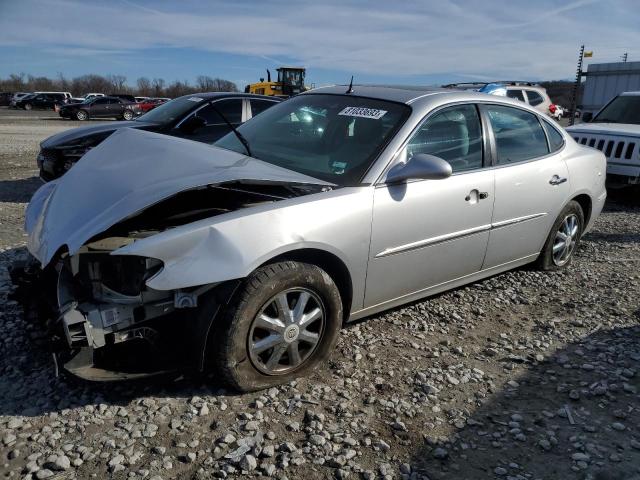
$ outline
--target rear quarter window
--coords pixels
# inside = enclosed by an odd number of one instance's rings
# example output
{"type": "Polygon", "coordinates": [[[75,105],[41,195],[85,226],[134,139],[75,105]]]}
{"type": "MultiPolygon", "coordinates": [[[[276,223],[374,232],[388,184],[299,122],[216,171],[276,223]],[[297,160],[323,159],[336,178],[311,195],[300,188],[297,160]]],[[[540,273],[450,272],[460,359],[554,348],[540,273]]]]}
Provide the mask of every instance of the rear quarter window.
{"type": "Polygon", "coordinates": [[[562,134],[553,126],[545,120],[543,124],[546,131],[550,149],[551,153],[555,152],[559,150],[563,147],[565,142],[562,134]]]}

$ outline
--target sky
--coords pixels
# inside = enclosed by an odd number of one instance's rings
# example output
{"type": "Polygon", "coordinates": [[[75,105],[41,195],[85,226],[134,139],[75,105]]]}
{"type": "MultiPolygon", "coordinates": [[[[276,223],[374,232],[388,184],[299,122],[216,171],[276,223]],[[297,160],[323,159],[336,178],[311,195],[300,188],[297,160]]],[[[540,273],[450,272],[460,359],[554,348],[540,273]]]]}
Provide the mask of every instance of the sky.
{"type": "Polygon", "coordinates": [[[69,0],[0,0],[0,78],[19,72],[40,76],[77,76],[90,73],[124,75],[132,86],[138,77],[193,81],[200,74],[232,80],[241,88],[281,65],[307,66],[307,85],[346,84],[353,74],[355,83],[376,83],[426,85],[465,81],[574,79],[578,52],[581,43],[594,52],[592,62],[616,61],[626,51],[630,61],[640,60],[640,0],[510,0],[497,2],[490,0],[381,0],[359,1],[337,0],[296,1],[242,0],[229,1],[69,0]]]}

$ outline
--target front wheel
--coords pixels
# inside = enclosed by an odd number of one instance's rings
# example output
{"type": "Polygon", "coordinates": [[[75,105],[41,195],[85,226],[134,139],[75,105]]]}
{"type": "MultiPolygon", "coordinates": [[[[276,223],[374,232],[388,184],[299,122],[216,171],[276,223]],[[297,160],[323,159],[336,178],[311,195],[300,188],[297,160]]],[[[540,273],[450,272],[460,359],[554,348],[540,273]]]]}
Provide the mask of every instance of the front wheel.
{"type": "Polygon", "coordinates": [[[28,110],[32,110],[33,106],[31,105],[33,104],[27,103],[24,105],[24,109],[30,111],[28,110]]]}
{"type": "Polygon", "coordinates": [[[123,119],[129,121],[133,119],[134,117],[134,115],[132,111],[130,110],[125,110],[123,114],[123,119]]]}
{"type": "Polygon", "coordinates": [[[538,268],[545,270],[558,270],[565,267],[570,264],[581,237],[582,232],[584,228],[584,215],[581,205],[575,201],[570,201],[565,207],[556,220],[554,224],[537,261],[538,268]]]}
{"type": "MultiPolygon", "coordinates": [[[[342,304],[340,294],[334,282],[326,272],[315,265],[290,261],[285,261],[267,265],[258,269],[245,280],[221,318],[214,319],[215,328],[209,342],[207,354],[214,368],[227,384],[240,391],[251,391],[286,383],[297,377],[307,374],[328,358],[336,342],[342,323],[342,304]]],[[[203,305],[200,313],[208,316],[207,307],[203,305]]]]}
{"type": "Polygon", "coordinates": [[[88,114],[86,111],[82,110],[78,110],[75,115],[76,119],[80,121],[84,121],[88,119],[88,114]]]}

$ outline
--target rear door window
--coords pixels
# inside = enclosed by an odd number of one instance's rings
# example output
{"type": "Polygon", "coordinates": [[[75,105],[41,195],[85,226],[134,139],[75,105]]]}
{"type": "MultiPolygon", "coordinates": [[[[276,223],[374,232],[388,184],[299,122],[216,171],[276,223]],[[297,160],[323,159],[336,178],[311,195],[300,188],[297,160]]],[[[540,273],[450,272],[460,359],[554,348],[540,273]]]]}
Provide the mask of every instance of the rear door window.
{"type": "Polygon", "coordinates": [[[497,148],[497,165],[504,165],[528,160],[549,154],[549,150],[544,130],[537,116],[531,113],[517,108],[487,104],[486,108],[494,134],[497,148]]]}
{"type": "Polygon", "coordinates": [[[522,90],[518,89],[512,89],[514,90],[509,89],[508,91],[507,89],[507,96],[510,98],[516,99],[525,102],[525,99],[522,90]]]}
{"type": "Polygon", "coordinates": [[[204,119],[207,125],[226,125],[226,123],[220,115],[222,115],[232,124],[238,125],[242,123],[242,99],[230,99],[226,100],[222,100],[209,104],[200,110],[195,114],[200,118],[204,119]]]}
{"type": "Polygon", "coordinates": [[[252,113],[252,117],[254,117],[265,110],[277,104],[277,102],[266,100],[261,100],[251,99],[250,102],[252,113]]]}

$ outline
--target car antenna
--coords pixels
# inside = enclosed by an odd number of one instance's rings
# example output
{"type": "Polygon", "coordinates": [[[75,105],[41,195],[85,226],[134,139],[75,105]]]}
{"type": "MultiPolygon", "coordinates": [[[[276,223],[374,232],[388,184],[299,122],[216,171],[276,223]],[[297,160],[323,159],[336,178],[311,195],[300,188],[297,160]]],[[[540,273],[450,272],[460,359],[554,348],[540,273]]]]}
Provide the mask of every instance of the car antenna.
{"type": "Polygon", "coordinates": [[[349,86],[346,92],[344,93],[349,94],[353,93],[353,76],[352,74],[349,86]]]}

